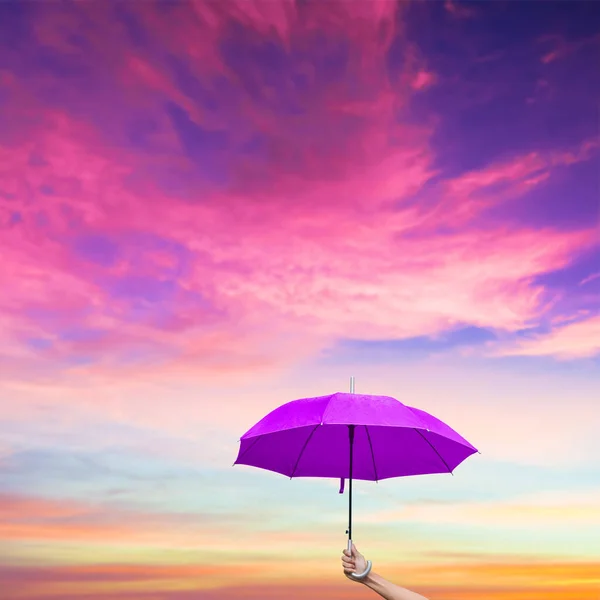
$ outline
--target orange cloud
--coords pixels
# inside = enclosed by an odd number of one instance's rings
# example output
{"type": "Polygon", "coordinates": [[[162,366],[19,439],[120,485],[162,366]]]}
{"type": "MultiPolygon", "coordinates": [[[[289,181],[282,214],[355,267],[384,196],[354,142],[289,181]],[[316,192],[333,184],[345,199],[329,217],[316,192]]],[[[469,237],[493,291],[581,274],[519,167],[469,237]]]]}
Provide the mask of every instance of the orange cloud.
{"type": "MultiPolygon", "coordinates": [[[[55,568],[5,568],[0,570],[0,582],[15,595],[11,597],[31,600],[59,596],[66,598],[84,594],[89,597],[145,599],[154,598],[172,599],[197,598],[204,600],[220,598],[239,598],[241,593],[247,598],[340,598],[358,598],[364,596],[364,589],[349,582],[332,583],[333,573],[324,579],[308,584],[297,575],[269,573],[268,569],[261,569],[263,581],[257,580],[255,566],[248,563],[247,567],[240,566],[228,571],[222,585],[214,587],[204,584],[213,571],[211,567],[146,565],[140,566],[96,566],[55,568]]],[[[496,600],[541,600],[545,599],[596,600],[598,563],[521,563],[429,565],[416,570],[398,565],[383,574],[396,582],[435,600],[480,600],[487,597],[496,600]]],[[[342,578],[341,572],[335,578],[342,578]]]]}
{"type": "Polygon", "coordinates": [[[486,527],[502,527],[506,529],[540,528],[555,527],[557,522],[564,526],[578,526],[587,525],[591,527],[600,525],[600,489],[583,493],[540,493],[503,501],[430,504],[424,503],[405,506],[402,510],[375,512],[361,519],[366,523],[394,523],[404,521],[415,523],[445,524],[486,527]]]}
{"type": "Polygon", "coordinates": [[[154,511],[135,506],[123,506],[116,503],[84,502],[65,499],[59,500],[19,495],[5,494],[0,496],[0,506],[2,517],[0,521],[0,541],[49,541],[90,544],[107,544],[116,546],[149,545],[206,544],[208,539],[214,539],[223,533],[237,518],[231,514],[218,522],[216,517],[201,513],[186,513],[154,511]]]}

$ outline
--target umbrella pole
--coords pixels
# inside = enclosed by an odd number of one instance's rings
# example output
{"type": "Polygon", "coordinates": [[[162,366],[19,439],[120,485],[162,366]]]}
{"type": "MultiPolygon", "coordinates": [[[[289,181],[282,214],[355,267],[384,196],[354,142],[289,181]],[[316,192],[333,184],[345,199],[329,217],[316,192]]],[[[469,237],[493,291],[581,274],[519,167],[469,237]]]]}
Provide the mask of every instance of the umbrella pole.
{"type": "MultiPolygon", "coordinates": [[[[352,546],[352,492],[353,470],[353,450],[355,426],[353,425],[349,425],[349,449],[350,453],[349,458],[349,514],[348,537],[348,550],[350,553],[352,546]]],[[[353,375],[350,379],[350,393],[355,394],[355,379],[353,375]]]]}
{"type": "Polygon", "coordinates": [[[353,467],[353,449],[354,441],[355,425],[349,425],[349,444],[350,448],[349,465],[349,509],[348,542],[348,551],[350,552],[352,548],[352,501],[353,467]]]}
{"type": "MultiPolygon", "coordinates": [[[[356,429],[356,425],[348,425],[348,435],[350,442],[350,466],[348,476],[349,481],[348,496],[348,552],[352,552],[352,466],[354,455],[354,430],[356,429]]],[[[350,573],[350,576],[358,581],[363,580],[371,571],[373,564],[369,559],[367,562],[367,568],[361,573],[350,573]]],[[[354,395],[354,377],[350,377],[350,393],[354,395]]]]}
{"type": "MultiPolygon", "coordinates": [[[[354,433],[355,425],[349,425],[349,449],[350,453],[349,458],[349,514],[348,537],[348,551],[351,552],[352,542],[352,488],[353,466],[353,455],[354,433]]],[[[355,379],[352,375],[350,379],[350,393],[355,394],[355,379]]]]}
{"type": "MultiPolygon", "coordinates": [[[[349,425],[349,477],[349,505],[348,544],[347,549],[349,553],[352,551],[352,495],[353,473],[353,452],[355,429],[355,425],[349,425]]],[[[359,581],[365,579],[370,573],[372,567],[372,563],[369,559],[367,562],[366,568],[363,573],[352,573],[350,574],[352,578],[359,581]]],[[[351,377],[350,384],[350,393],[355,394],[354,383],[354,377],[351,377]]]]}

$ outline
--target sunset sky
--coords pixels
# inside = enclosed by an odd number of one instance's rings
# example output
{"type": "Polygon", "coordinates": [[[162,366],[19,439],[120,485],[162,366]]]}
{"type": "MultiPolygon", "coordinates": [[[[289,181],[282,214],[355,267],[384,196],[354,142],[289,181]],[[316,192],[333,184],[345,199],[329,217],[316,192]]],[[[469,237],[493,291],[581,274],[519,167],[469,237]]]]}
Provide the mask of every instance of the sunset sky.
{"type": "Polygon", "coordinates": [[[296,1],[8,1],[0,3],[0,600],[302,600],[365,600],[375,594],[343,578],[339,558],[346,541],[347,494],[338,494],[339,481],[288,478],[245,466],[233,466],[240,436],[271,409],[296,398],[347,391],[354,375],[357,392],[389,395],[443,419],[480,450],[453,473],[355,484],[354,540],[379,573],[434,600],[599,600],[600,584],[600,2],[296,1]]]}

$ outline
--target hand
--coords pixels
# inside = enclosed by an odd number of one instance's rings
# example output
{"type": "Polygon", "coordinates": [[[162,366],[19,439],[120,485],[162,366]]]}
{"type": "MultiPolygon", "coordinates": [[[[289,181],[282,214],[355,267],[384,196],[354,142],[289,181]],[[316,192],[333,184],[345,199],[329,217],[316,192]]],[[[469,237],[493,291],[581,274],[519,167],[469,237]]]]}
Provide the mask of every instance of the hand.
{"type": "Polygon", "coordinates": [[[342,562],[344,574],[353,581],[358,581],[351,577],[351,573],[355,572],[359,574],[364,572],[367,567],[367,562],[364,556],[360,553],[352,543],[352,549],[351,553],[346,549],[343,551],[342,562]]]}

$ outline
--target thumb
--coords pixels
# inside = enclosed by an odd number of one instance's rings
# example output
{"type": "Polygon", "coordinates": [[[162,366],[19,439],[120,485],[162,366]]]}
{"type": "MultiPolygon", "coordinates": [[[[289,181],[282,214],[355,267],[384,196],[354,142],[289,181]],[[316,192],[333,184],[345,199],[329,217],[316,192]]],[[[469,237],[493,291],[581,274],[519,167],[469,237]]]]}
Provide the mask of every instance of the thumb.
{"type": "Polygon", "coordinates": [[[355,557],[359,555],[359,552],[354,544],[355,543],[352,543],[352,547],[351,551],[352,557],[355,557]]]}

